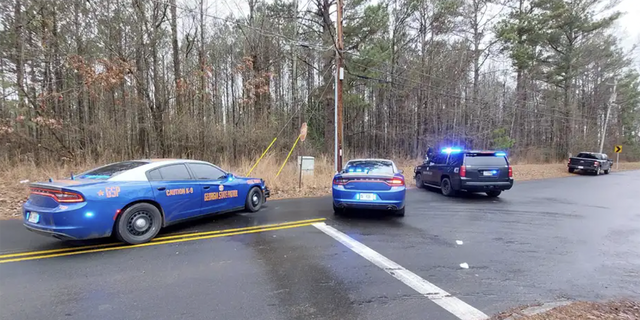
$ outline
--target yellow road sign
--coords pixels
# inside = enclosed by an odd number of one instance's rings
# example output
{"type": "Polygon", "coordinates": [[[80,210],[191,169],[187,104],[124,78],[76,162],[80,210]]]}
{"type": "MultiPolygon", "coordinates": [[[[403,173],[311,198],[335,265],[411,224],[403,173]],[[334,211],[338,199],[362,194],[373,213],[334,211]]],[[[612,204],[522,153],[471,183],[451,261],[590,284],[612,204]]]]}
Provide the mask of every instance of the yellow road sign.
{"type": "Polygon", "coordinates": [[[616,145],[614,148],[614,152],[617,153],[621,153],[622,151],[622,146],[620,145],[616,145]]]}

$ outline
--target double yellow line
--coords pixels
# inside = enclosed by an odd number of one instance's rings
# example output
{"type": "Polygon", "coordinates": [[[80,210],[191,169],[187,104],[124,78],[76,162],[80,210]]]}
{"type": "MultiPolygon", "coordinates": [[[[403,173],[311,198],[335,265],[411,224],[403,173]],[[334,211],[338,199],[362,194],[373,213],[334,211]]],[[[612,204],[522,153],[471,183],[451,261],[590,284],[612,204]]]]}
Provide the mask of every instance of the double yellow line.
{"type": "Polygon", "coordinates": [[[326,220],[325,218],[319,218],[317,219],[301,220],[297,221],[248,227],[204,232],[177,234],[154,238],[151,242],[137,245],[123,245],[120,243],[113,243],[66,248],[47,250],[16,253],[0,255],[0,264],[5,263],[58,257],[89,253],[101,252],[151,246],[173,243],[192,241],[236,235],[278,230],[308,226],[326,220]]]}

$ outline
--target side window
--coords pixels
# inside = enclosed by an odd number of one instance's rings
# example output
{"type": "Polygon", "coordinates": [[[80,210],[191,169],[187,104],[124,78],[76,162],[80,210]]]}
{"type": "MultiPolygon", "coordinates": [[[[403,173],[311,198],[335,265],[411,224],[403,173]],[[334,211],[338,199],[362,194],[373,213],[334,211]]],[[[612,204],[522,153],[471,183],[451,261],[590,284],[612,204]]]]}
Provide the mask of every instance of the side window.
{"type": "Polygon", "coordinates": [[[462,164],[463,154],[451,154],[448,160],[448,162],[447,164],[451,166],[461,166],[462,164]]]}
{"type": "Polygon", "coordinates": [[[213,166],[205,164],[197,164],[191,163],[187,165],[192,171],[196,179],[201,180],[218,180],[224,178],[226,174],[221,170],[213,166]]]}
{"type": "Polygon", "coordinates": [[[433,162],[435,163],[433,164],[439,165],[446,164],[448,156],[450,155],[442,153],[436,156],[433,162]]]}
{"type": "Polygon", "coordinates": [[[159,169],[155,169],[148,172],[148,177],[150,181],[157,181],[162,180],[162,176],[159,169]]]}
{"type": "Polygon", "coordinates": [[[164,180],[166,181],[179,180],[191,180],[192,178],[184,164],[176,164],[162,167],[158,169],[163,181],[164,180]]]}

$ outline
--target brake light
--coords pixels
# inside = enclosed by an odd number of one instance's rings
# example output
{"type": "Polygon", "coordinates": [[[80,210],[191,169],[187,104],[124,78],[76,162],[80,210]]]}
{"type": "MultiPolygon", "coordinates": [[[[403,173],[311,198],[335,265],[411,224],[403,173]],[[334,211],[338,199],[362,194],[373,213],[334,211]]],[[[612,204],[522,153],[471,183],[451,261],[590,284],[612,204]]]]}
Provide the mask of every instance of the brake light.
{"type": "Polygon", "coordinates": [[[79,193],[41,188],[31,188],[30,193],[53,198],[55,200],[60,203],[74,203],[83,202],[84,200],[83,196],[79,193]]]}
{"type": "Polygon", "coordinates": [[[513,177],[513,171],[511,166],[509,166],[508,170],[508,174],[510,178],[513,177]]]}
{"type": "Polygon", "coordinates": [[[387,184],[393,187],[394,186],[403,186],[405,185],[405,181],[403,179],[399,178],[394,178],[392,179],[387,181],[387,184]]]}
{"type": "Polygon", "coordinates": [[[460,177],[466,177],[466,165],[465,167],[464,165],[460,167],[460,177]]]}

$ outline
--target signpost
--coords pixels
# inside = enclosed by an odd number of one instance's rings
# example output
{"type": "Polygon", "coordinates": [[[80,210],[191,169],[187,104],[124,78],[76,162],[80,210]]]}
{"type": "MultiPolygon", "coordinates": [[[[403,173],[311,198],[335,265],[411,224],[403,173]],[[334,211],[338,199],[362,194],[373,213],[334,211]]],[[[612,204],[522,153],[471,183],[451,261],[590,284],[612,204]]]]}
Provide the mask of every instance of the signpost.
{"type": "Polygon", "coordinates": [[[622,145],[617,145],[614,147],[614,151],[616,154],[616,170],[620,169],[619,168],[619,156],[622,151],[622,145]]]}

